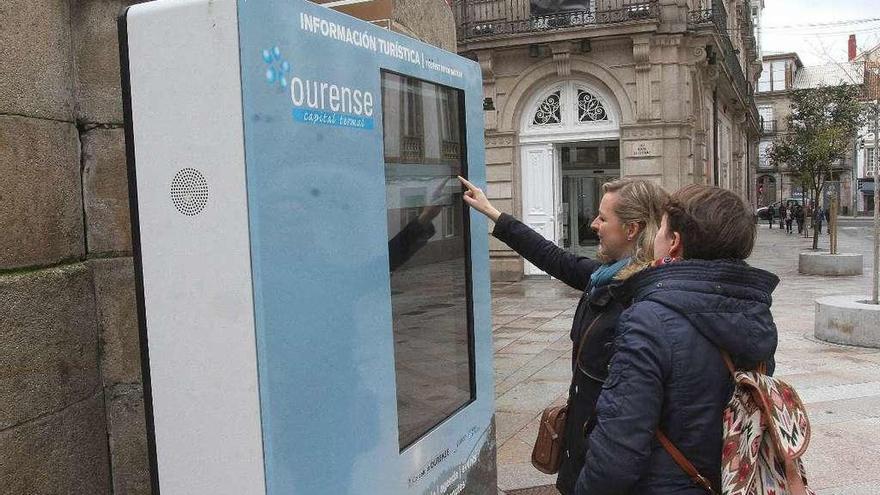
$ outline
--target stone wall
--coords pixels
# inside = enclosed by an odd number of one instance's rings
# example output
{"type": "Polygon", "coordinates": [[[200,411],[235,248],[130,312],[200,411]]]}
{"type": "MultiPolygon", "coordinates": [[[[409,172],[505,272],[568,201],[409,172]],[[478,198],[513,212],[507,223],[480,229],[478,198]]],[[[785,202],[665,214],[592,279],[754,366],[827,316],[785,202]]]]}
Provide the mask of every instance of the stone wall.
{"type": "MultiPolygon", "coordinates": [[[[61,493],[134,495],[150,493],[135,296],[117,40],[116,17],[124,7],[139,2],[131,0],[5,0],[0,3],[0,176],[0,303],[0,455],[0,489],[1,493],[36,495],[61,493]]],[[[426,0],[418,2],[397,2],[394,28],[454,51],[455,39],[451,10],[442,0],[426,0]]]]}
{"type": "Polygon", "coordinates": [[[452,52],[456,52],[456,39],[455,24],[451,7],[443,0],[395,0],[393,4],[392,25],[393,30],[410,36],[452,52]]]}
{"type": "Polygon", "coordinates": [[[116,28],[116,16],[123,7],[136,2],[117,0],[5,0],[0,7],[0,171],[0,269],[0,383],[0,492],[21,494],[80,493],[148,494],[149,485],[134,292],[116,28]]]}

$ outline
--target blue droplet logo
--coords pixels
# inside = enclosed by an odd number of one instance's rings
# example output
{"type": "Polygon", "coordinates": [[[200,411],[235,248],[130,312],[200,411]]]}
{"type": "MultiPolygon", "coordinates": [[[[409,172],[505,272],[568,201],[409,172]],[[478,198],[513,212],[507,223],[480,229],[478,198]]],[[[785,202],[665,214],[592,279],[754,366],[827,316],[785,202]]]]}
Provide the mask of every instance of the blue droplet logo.
{"type": "Polygon", "coordinates": [[[290,63],[282,58],[281,49],[277,46],[261,50],[261,56],[266,65],[264,76],[267,84],[273,86],[277,83],[279,88],[287,88],[290,84],[290,74],[292,67],[290,63]]]}

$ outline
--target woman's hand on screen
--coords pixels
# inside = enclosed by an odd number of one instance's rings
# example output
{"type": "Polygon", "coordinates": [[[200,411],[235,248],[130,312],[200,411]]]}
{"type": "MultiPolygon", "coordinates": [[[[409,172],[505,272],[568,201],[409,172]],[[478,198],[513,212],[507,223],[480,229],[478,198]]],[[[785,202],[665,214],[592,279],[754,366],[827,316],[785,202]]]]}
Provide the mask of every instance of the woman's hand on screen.
{"type": "Polygon", "coordinates": [[[500,216],[501,212],[494,208],[482,190],[467,180],[458,175],[458,179],[467,190],[463,193],[463,199],[469,206],[482,213],[494,222],[496,222],[500,216]]]}

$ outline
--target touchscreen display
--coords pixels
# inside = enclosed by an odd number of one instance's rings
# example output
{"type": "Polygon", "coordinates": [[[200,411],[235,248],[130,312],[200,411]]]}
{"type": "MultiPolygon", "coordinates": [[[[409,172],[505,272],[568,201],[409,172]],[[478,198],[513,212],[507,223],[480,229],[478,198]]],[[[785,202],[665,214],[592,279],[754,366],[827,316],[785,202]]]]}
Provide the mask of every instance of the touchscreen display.
{"type": "Polygon", "coordinates": [[[389,260],[400,449],[404,449],[452,414],[474,399],[473,338],[473,318],[471,299],[468,216],[462,200],[462,188],[455,176],[466,176],[463,94],[460,90],[389,72],[382,72],[382,105],[389,260]]]}

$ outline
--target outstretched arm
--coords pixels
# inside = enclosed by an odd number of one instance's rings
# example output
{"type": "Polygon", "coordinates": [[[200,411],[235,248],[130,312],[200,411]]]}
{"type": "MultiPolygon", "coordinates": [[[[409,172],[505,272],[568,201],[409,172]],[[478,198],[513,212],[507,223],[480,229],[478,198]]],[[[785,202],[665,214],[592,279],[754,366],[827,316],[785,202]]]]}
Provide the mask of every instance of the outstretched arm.
{"type": "Polygon", "coordinates": [[[515,218],[494,208],[482,190],[460,176],[459,179],[466,189],[463,198],[466,203],[495,222],[494,236],[505,243],[538,268],[574,288],[584,290],[588,283],[590,275],[602,264],[597,261],[572,254],[561,248],[515,218]]]}

